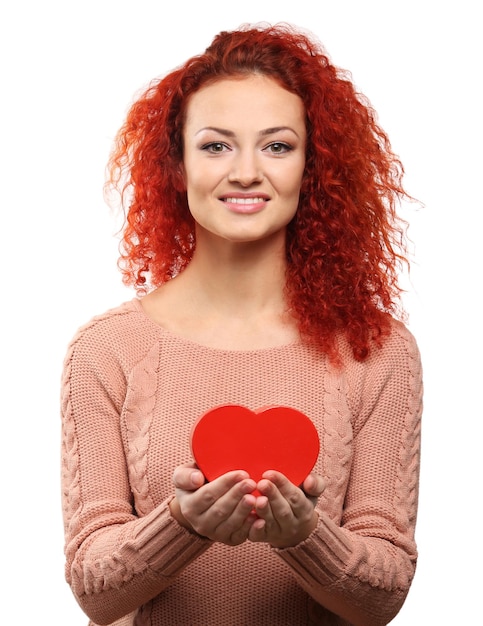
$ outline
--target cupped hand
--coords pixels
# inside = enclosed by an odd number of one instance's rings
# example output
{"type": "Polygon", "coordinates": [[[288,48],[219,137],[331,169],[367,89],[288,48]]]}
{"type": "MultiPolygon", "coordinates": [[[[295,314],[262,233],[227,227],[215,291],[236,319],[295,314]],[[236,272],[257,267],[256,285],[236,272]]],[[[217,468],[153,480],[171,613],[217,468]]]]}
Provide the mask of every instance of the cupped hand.
{"type": "Polygon", "coordinates": [[[322,477],[311,473],[305,480],[301,488],[294,486],[282,473],[270,470],[264,473],[262,480],[258,483],[257,488],[261,495],[257,497],[254,509],[258,518],[254,521],[249,530],[249,539],[254,542],[266,542],[276,548],[292,547],[305,540],[317,526],[318,515],[315,509],[315,504],[325,488],[325,483],[322,477]]]}
{"type": "Polygon", "coordinates": [[[244,470],[229,472],[206,484],[205,478],[201,471],[192,464],[186,464],[176,468],[173,474],[173,480],[175,487],[175,497],[170,504],[172,514],[181,525],[209,539],[233,546],[244,542],[248,537],[250,528],[256,518],[252,511],[257,499],[251,494],[257,485],[244,470]]]}

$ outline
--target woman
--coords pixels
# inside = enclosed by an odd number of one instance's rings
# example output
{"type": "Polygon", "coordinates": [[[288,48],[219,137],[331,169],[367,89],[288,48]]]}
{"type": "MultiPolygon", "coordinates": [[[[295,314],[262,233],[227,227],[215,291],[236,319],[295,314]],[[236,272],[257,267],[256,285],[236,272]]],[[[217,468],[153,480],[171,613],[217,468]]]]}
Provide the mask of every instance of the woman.
{"type": "Polygon", "coordinates": [[[75,335],[66,357],[63,384],[63,481],[67,579],[81,607],[95,624],[178,625],[274,625],[323,624],[386,625],[402,607],[414,574],[417,556],[414,535],[417,506],[421,401],[421,368],[416,342],[396,316],[398,308],[398,265],[405,260],[403,230],[395,212],[398,199],[403,198],[402,169],[372,111],[346,76],[332,65],[318,43],[290,26],[249,26],[219,34],[206,51],[151,85],[131,107],[110,159],[110,184],[120,190],[127,213],[122,242],[121,266],[125,282],[137,287],[139,297],[95,318],[75,335]],[[271,467],[257,483],[243,470],[230,471],[209,482],[190,457],[190,432],[199,415],[220,404],[241,404],[253,410],[274,403],[304,412],[317,428],[321,449],[314,470],[299,487],[271,467]]]}

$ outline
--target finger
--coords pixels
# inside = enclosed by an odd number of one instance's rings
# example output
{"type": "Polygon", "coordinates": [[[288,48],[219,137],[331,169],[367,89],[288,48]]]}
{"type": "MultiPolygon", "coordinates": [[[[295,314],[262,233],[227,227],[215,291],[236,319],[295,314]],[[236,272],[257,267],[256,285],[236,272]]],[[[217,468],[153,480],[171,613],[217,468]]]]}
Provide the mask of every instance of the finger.
{"type": "Polygon", "coordinates": [[[244,478],[246,473],[233,472],[222,477],[210,483],[207,483],[195,492],[185,492],[181,491],[179,497],[182,502],[183,513],[191,519],[208,515],[210,529],[213,529],[234,511],[239,502],[245,495],[250,494],[254,490],[256,485],[254,481],[248,478],[244,478]]]}
{"type": "Polygon", "coordinates": [[[269,470],[263,474],[263,478],[270,484],[266,485],[261,485],[264,495],[267,495],[271,499],[273,498],[285,500],[296,506],[306,499],[302,490],[291,482],[285,475],[280,472],[272,470],[269,470]],[[276,489],[271,488],[270,485],[274,485],[276,489]]]}
{"type": "MultiPolygon", "coordinates": [[[[249,527],[247,520],[251,513],[256,499],[251,493],[254,488],[254,481],[246,479],[236,484],[228,491],[219,497],[213,500],[205,498],[203,502],[203,509],[199,510],[199,503],[188,502],[186,516],[190,519],[193,526],[198,533],[211,539],[232,545],[239,543],[247,538],[249,527]],[[210,507],[205,505],[211,501],[210,507]]],[[[202,491],[208,491],[209,485],[206,485],[197,495],[202,491]]]]}
{"type": "MultiPolygon", "coordinates": [[[[265,530],[270,530],[274,525],[283,526],[287,520],[293,517],[293,513],[290,500],[287,499],[287,493],[283,493],[275,483],[268,479],[263,479],[257,484],[257,488],[261,495],[257,500],[255,508],[257,515],[266,522],[265,530]]],[[[288,481],[286,482],[290,485],[292,490],[297,489],[288,481]]],[[[288,495],[292,494],[291,490],[287,489],[288,495]]],[[[280,484],[285,484],[282,479],[280,484]]],[[[282,475],[279,476],[286,480],[282,475]]]]}
{"type": "Polygon", "coordinates": [[[215,492],[210,491],[209,496],[205,497],[204,501],[205,505],[211,503],[207,507],[204,512],[212,521],[213,528],[216,528],[227,520],[231,516],[235,515],[236,510],[240,508],[245,510],[245,517],[251,510],[255,502],[255,497],[251,495],[254,483],[249,478],[235,484],[227,491],[214,497],[215,492]]]}
{"type": "Polygon", "coordinates": [[[243,495],[250,493],[256,488],[256,483],[250,479],[246,471],[233,471],[225,474],[205,485],[203,489],[198,492],[200,496],[199,502],[203,504],[202,509],[206,510],[211,508],[216,504],[215,510],[223,509],[226,503],[232,503],[234,508],[243,495]],[[239,489],[232,490],[236,485],[239,489]]]}
{"type": "Polygon", "coordinates": [[[310,501],[302,490],[291,483],[281,472],[269,471],[263,474],[267,484],[261,481],[257,487],[261,493],[269,498],[271,510],[274,518],[281,526],[291,522],[291,516],[298,518],[305,518],[312,513],[315,503],[310,501]]]}
{"type": "MultiPolygon", "coordinates": [[[[202,535],[213,531],[217,524],[216,515],[221,518],[235,508],[239,501],[244,495],[253,491],[256,485],[254,481],[246,478],[247,472],[231,472],[210,483],[206,483],[196,490],[184,490],[180,488],[176,489],[176,500],[179,504],[180,513],[195,530],[202,535]],[[240,485],[240,493],[232,492],[226,499],[222,499],[236,485],[240,485]],[[211,517],[202,517],[211,509],[216,502],[217,506],[211,513],[211,517]]],[[[192,472],[193,468],[179,467],[175,479],[180,484],[186,484],[187,469],[192,472]]]]}
{"type": "Polygon", "coordinates": [[[304,481],[302,487],[304,491],[308,497],[317,498],[322,494],[326,487],[326,483],[325,479],[321,476],[317,474],[311,473],[304,481]]]}
{"type": "Polygon", "coordinates": [[[267,532],[267,528],[265,520],[258,518],[253,521],[253,522],[248,532],[248,538],[251,542],[256,543],[268,543],[270,538],[267,532]]]}
{"type": "Polygon", "coordinates": [[[275,470],[268,470],[263,473],[262,478],[267,480],[274,484],[281,490],[285,488],[289,489],[295,487],[291,481],[283,474],[275,470]]]}
{"type": "Polygon", "coordinates": [[[186,464],[175,468],[172,479],[174,485],[177,489],[181,489],[185,491],[192,491],[197,489],[205,483],[205,478],[202,472],[193,464],[186,464]]]}
{"type": "Polygon", "coordinates": [[[251,526],[257,517],[253,510],[255,502],[255,497],[250,494],[245,494],[231,513],[231,514],[218,524],[214,532],[215,539],[229,545],[238,545],[246,540],[248,537],[251,526]]]}

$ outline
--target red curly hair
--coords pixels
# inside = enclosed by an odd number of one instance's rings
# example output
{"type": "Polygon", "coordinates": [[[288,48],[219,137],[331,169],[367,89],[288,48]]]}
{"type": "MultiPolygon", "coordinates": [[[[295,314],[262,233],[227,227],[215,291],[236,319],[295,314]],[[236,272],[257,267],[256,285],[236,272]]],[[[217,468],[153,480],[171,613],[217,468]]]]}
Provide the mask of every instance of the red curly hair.
{"type": "Polygon", "coordinates": [[[374,340],[378,345],[390,329],[391,317],[399,311],[398,271],[407,261],[405,243],[405,222],[397,216],[396,207],[402,198],[408,197],[402,185],[403,166],[392,150],[387,136],[377,123],[375,113],[366,99],[357,92],[348,74],[333,66],[321,45],[312,37],[286,24],[245,26],[231,32],[220,32],[203,54],[194,57],[163,78],[153,81],[132,106],[118,135],[109,161],[107,186],[119,191],[125,211],[120,262],[124,283],[134,285],[140,293],[160,285],[182,271],[190,261],[196,244],[194,227],[179,169],[183,156],[182,132],[188,98],[203,86],[224,78],[254,73],[268,76],[302,99],[306,110],[307,138],[306,164],[297,214],[288,226],[286,250],[287,258],[286,293],[289,306],[298,323],[301,335],[336,360],[339,335],[345,335],[358,361],[367,358],[374,340]]]}

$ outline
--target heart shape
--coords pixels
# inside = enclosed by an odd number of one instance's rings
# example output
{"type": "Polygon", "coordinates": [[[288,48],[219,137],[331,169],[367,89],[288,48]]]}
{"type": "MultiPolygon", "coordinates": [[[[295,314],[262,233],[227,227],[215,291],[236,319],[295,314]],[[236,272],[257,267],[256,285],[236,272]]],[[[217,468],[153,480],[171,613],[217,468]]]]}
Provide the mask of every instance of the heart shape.
{"type": "Polygon", "coordinates": [[[266,470],[276,470],[282,473],[294,484],[298,486],[303,482],[313,468],[319,452],[319,440],[317,431],[311,420],[303,413],[292,408],[280,406],[274,406],[253,411],[241,405],[224,405],[213,408],[201,416],[194,425],[191,436],[191,449],[196,463],[206,477],[210,481],[229,471],[241,469],[246,470],[252,479],[258,482],[266,470]]]}

